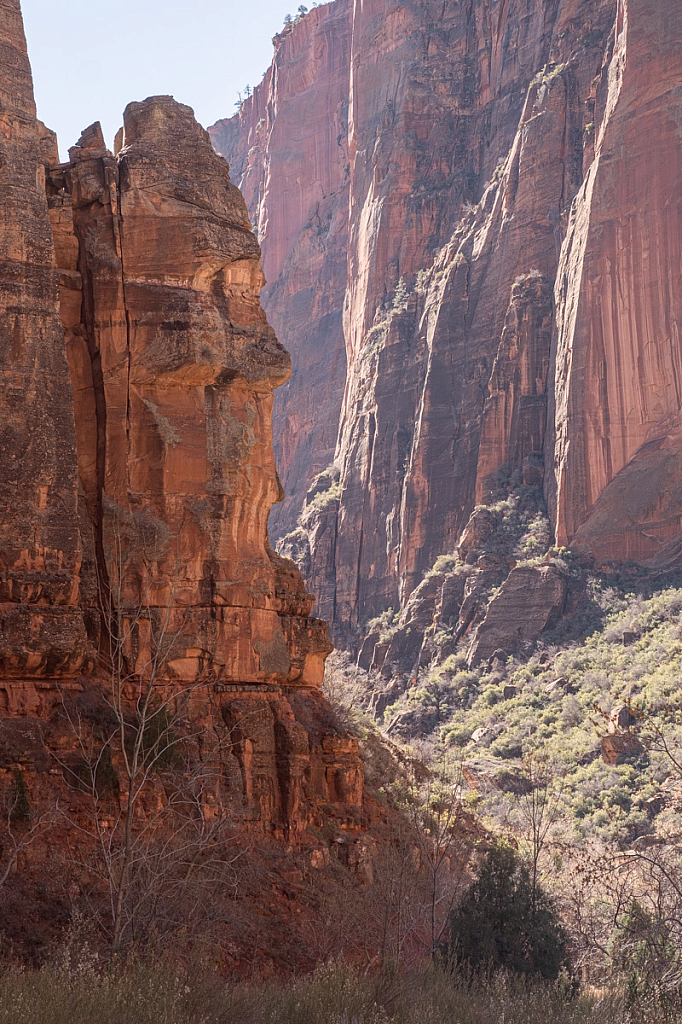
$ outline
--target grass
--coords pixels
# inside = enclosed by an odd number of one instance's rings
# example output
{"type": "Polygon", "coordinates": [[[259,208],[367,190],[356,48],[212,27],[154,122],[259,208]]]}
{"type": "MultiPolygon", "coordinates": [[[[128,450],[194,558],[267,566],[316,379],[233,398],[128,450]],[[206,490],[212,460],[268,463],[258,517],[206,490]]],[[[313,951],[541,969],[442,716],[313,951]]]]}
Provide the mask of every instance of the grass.
{"type": "Polygon", "coordinates": [[[8,967],[0,972],[0,1023],[5,1024],[136,1024],[499,1024],[617,1024],[627,1019],[618,998],[610,996],[575,996],[565,981],[554,985],[531,983],[500,974],[490,979],[455,976],[432,966],[402,974],[390,971],[374,976],[363,976],[343,967],[324,967],[308,978],[293,982],[265,981],[238,985],[226,983],[217,972],[206,967],[187,971],[160,964],[132,963],[101,974],[88,958],[32,971],[8,967]]]}

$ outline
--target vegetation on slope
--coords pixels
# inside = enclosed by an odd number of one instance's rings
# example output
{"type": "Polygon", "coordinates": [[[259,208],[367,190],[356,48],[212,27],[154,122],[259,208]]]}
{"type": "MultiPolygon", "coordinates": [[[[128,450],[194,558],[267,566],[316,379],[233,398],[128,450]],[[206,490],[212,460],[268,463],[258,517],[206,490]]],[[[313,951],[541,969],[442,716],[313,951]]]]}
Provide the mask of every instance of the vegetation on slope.
{"type": "MultiPolygon", "coordinates": [[[[651,831],[652,801],[663,792],[674,767],[661,745],[664,732],[669,746],[682,741],[682,730],[677,720],[682,663],[682,588],[672,585],[647,598],[614,580],[592,578],[582,611],[584,618],[594,617],[599,623],[585,639],[556,644],[550,635],[526,662],[516,658],[476,670],[467,669],[464,651],[453,655],[429,671],[384,714],[387,721],[402,707],[419,712],[436,757],[486,758],[505,766],[518,764],[525,754],[539,750],[553,761],[563,780],[563,807],[572,831],[578,836],[598,835],[626,842],[651,831]],[[619,756],[616,764],[604,763],[601,747],[614,709],[626,705],[640,722],[638,742],[619,756]]],[[[496,791],[471,799],[479,812],[501,822],[507,819],[514,796],[496,791]]]]}

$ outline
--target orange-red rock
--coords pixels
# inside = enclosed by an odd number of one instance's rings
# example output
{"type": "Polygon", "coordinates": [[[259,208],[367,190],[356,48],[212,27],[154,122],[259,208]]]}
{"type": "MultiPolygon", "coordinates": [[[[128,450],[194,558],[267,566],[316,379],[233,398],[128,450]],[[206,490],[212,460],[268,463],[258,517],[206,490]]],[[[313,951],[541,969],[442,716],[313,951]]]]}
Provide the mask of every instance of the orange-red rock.
{"type": "Polygon", "coordinates": [[[554,392],[555,435],[552,468],[552,496],[558,541],[587,547],[599,558],[651,558],[680,533],[682,462],[679,431],[681,354],[679,332],[682,319],[682,101],[682,2],[676,0],[661,7],[638,0],[619,0],[613,56],[603,75],[600,104],[594,121],[595,156],[572,208],[556,285],[558,335],[554,392]]]}
{"type": "Polygon", "coordinates": [[[274,407],[274,440],[277,464],[285,486],[285,499],[271,511],[270,525],[273,541],[291,528],[312,478],[333,463],[346,372],[342,315],[347,278],[346,257],[348,241],[348,70],[351,46],[351,4],[344,0],[312,9],[294,31],[275,38],[275,58],[263,81],[235,118],[218,122],[210,131],[217,150],[229,155],[232,177],[243,193],[262,246],[266,284],[261,296],[277,335],[286,334],[295,369],[290,380],[276,393],[274,407]],[[267,152],[267,168],[261,161],[267,152]]]}
{"type": "MultiPolygon", "coordinates": [[[[287,307],[309,254],[309,238],[279,192],[272,168],[308,166],[299,195],[305,206],[311,184],[345,164],[345,185],[324,192],[332,223],[347,215],[348,255],[342,296],[335,245],[324,236],[314,264],[342,312],[348,368],[335,460],[340,472],[338,494],[320,510],[307,505],[296,536],[287,540],[339,631],[346,633],[388,607],[401,608],[437,555],[452,549],[476,501],[485,500],[499,471],[517,470],[526,483],[545,485],[557,542],[592,552],[600,560],[630,557],[664,567],[679,561],[682,412],[679,324],[682,317],[681,3],[654,9],[642,0],[596,0],[524,5],[486,0],[470,5],[336,1],[312,13],[278,39],[272,70],[235,118],[214,128],[214,142],[235,164],[277,281],[265,298],[285,342],[297,332],[287,307]],[[347,148],[324,135],[343,85],[348,106],[347,148]],[[334,24],[339,32],[336,49],[310,48],[334,24]],[[278,128],[278,118],[297,144],[297,165],[278,128]],[[295,115],[314,110],[314,116],[292,137],[295,115]]],[[[310,365],[319,391],[319,365],[330,351],[312,330],[295,351],[295,379],[282,399],[281,422],[307,407],[303,393],[310,365]]],[[[320,467],[319,449],[304,441],[310,480],[320,467]]],[[[294,484],[301,502],[305,485],[297,468],[294,484]]],[[[315,437],[316,418],[300,436],[315,437]]],[[[285,483],[293,463],[282,458],[285,483]]]]}
{"type": "MultiPolygon", "coordinates": [[[[311,590],[320,593],[338,631],[347,634],[387,607],[402,607],[438,554],[452,550],[475,503],[485,497],[498,470],[506,466],[541,482],[552,366],[553,288],[567,216],[594,148],[590,125],[600,113],[599,74],[608,63],[608,42],[616,14],[616,1],[530,3],[482,0],[472,5],[407,2],[397,7],[386,0],[338,0],[312,12],[277,39],[272,69],[235,118],[212,129],[214,141],[246,185],[250,211],[274,274],[264,303],[286,341],[300,337],[289,310],[300,272],[309,262],[310,238],[280,191],[273,169],[305,167],[298,196],[306,207],[313,181],[325,181],[333,166],[336,182],[345,159],[345,188],[324,192],[332,224],[347,216],[348,250],[342,294],[334,239],[315,252],[320,295],[329,287],[342,319],[348,368],[334,461],[341,472],[334,529],[330,501],[321,515],[307,506],[302,537],[293,538],[311,590]],[[348,109],[347,147],[328,138],[342,80],[348,109]],[[309,49],[334,23],[339,33],[336,48],[309,49]],[[288,133],[276,130],[280,116],[288,133]]],[[[336,333],[320,336],[310,330],[294,352],[294,380],[282,397],[281,422],[307,408],[308,366],[317,395],[320,364],[336,346],[336,333]]],[[[306,482],[296,470],[298,501],[320,465],[320,452],[307,425],[300,440],[310,467],[306,482]]],[[[281,462],[286,487],[292,461],[281,462]]],[[[329,407],[321,408],[318,422],[327,420],[329,407]]]]}
{"type": "Polygon", "coordinates": [[[2,339],[0,359],[0,682],[0,712],[35,706],[37,680],[65,678],[87,666],[90,652],[79,602],[83,549],[79,532],[75,438],[72,394],[59,315],[59,296],[53,244],[41,171],[40,136],[18,0],[7,0],[2,7],[0,38],[3,56],[0,68],[0,324],[2,339]],[[23,682],[3,689],[2,683],[13,677],[23,682]]]}
{"type": "Polygon", "coordinates": [[[149,676],[156,658],[156,681],[165,694],[178,693],[188,721],[205,738],[195,757],[218,757],[228,795],[257,826],[293,837],[325,811],[357,824],[363,803],[363,779],[356,742],[337,725],[319,690],[330,645],[325,623],[310,617],[312,601],[295,566],[270,550],[266,529],[271,506],[282,497],[272,447],[272,391],[290,377],[290,360],[262,311],[260,254],[241,195],[190,109],[165,96],[128,105],[115,156],[106,150],[99,125],[90,126],[60,165],[54,135],[36,120],[18,2],[2,8],[6,57],[0,77],[2,206],[0,302],[7,343],[0,375],[2,494],[0,525],[0,774],[6,779],[21,765],[30,799],[44,805],[64,792],[63,780],[44,777],[55,761],[78,756],[79,735],[65,723],[64,706],[111,688],[108,659],[117,630],[125,636],[124,673],[130,678],[149,676]]]}

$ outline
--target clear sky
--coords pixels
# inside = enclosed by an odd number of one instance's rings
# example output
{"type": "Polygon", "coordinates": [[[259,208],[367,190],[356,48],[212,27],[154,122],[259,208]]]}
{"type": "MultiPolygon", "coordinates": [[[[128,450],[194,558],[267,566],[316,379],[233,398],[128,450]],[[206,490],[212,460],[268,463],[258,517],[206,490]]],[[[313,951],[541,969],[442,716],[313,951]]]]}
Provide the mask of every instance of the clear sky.
{"type": "Polygon", "coordinates": [[[205,126],[234,112],[238,89],[259,82],[272,57],[272,36],[281,28],[286,12],[295,15],[299,0],[116,0],[110,4],[99,0],[21,0],[39,118],[57,132],[63,160],[86,126],[99,119],[109,146],[121,124],[123,110],[128,102],[157,94],[169,94],[193,107],[198,120],[205,126]]]}

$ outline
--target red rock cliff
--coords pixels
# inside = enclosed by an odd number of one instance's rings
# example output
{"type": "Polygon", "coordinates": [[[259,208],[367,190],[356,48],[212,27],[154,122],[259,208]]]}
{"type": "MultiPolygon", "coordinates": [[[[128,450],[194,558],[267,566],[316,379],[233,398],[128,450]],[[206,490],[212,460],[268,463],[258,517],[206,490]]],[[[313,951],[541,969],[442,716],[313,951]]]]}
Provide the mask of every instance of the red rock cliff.
{"type": "Polygon", "coordinates": [[[14,681],[6,688],[0,688],[0,714],[19,709],[35,709],[37,699],[34,681],[67,677],[87,665],[89,650],[80,603],[80,581],[83,553],[79,524],[73,399],[59,316],[58,279],[44,187],[40,171],[40,139],[18,0],[4,0],[0,28],[3,57],[0,75],[0,326],[3,341],[0,357],[0,634],[0,679],[14,681]]]}
{"type": "MultiPolygon", "coordinates": [[[[273,228],[286,214],[269,169],[291,162],[278,140],[277,118],[302,126],[294,136],[299,153],[308,155],[297,198],[304,204],[332,164],[338,176],[345,151],[347,188],[324,196],[333,207],[332,223],[347,217],[346,281],[341,301],[337,268],[331,292],[342,315],[348,368],[330,488],[321,493],[319,480],[310,488],[300,525],[282,546],[298,559],[327,616],[344,632],[388,607],[401,607],[439,553],[452,551],[476,501],[484,499],[499,469],[522,471],[529,482],[542,483],[549,411],[553,416],[555,311],[553,291],[572,206],[594,155],[594,127],[604,115],[617,14],[615,0],[554,0],[550,4],[485,0],[469,5],[338,0],[313,12],[278,39],[272,70],[235,118],[212,129],[214,142],[249,186],[247,195],[272,275],[265,305],[286,340],[297,333],[283,297],[296,293],[296,275],[308,259],[311,241],[293,222],[282,232],[273,228]],[[323,134],[336,110],[339,72],[343,75],[348,107],[347,151],[323,134]],[[300,62],[313,59],[309,45],[334,23],[349,40],[337,43],[333,67],[321,46],[307,75],[300,62]],[[326,118],[304,114],[322,109],[333,94],[326,118]],[[297,75],[286,74],[295,53],[297,75]],[[338,72],[339,54],[348,56],[338,72]]],[[[320,340],[312,328],[294,352],[296,376],[281,400],[279,424],[307,406],[305,370],[336,348],[336,334],[320,340]]],[[[328,448],[317,445],[314,426],[302,435],[311,483],[328,448]]],[[[303,479],[297,471],[293,487],[302,501],[303,479]]],[[[319,292],[325,292],[323,245],[319,292]]],[[[550,448],[548,478],[554,475],[554,448],[550,448]]],[[[281,460],[285,486],[292,461],[281,460]]]]}
{"type": "Polygon", "coordinates": [[[58,768],[82,756],[82,734],[66,726],[64,708],[102,692],[111,701],[110,654],[120,636],[126,680],[154,675],[160,693],[184,695],[185,729],[201,737],[195,755],[211,749],[219,779],[206,801],[224,800],[257,827],[292,837],[318,818],[321,805],[345,822],[358,822],[364,785],[355,741],[336,725],[319,689],[330,646],[325,623],[310,617],[312,602],[294,565],[272,552],[267,539],[267,515],[281,495],[272,449],[272,394],[290,375],[290,361],[259,305],[260,255],[241,195],[190,109],[165,96],[128,105],[116,157],[106,150],[98,124],[86,130],[65,164],[58,164],[54,135],[36,121],[19,4],[3,6],[5,59],[0,83],[3,209],[0,296],[6,341],[0,391],[3,412],[1,564],[0,769],[2,799],[18,770],[32,806],[45,809],[56,799],[76,819],[82,812],[82,796],[58,768]],[[160,654],[159,635],[172,638],[160,654]]]}
{"type": "Polygon", "coordinates": [[[595,155],[571,210],[556,285],[557,329],[553,452],[549,458],[551,497],[559,542],[578,544],[605,558],[666,559],[665,545],[679,537],[682,520],[680,485],[682,469],[680,324],[682,320],[682,45],[682,4],[677,0],[659,7],[639,0],[621,0],[615,22],[613,56],[605,74],[594,121],[595,155]]]}
{"type": "Polygon", "coordinates": [[[269,525],[274,540],[292,527],[312,477],[329,466],[334,458],[346,371],[346,361],[342,317],[347,275],[349,168],[348,143],[348,70],[351,52],[351,5],[344,1],[312,10],[294,31],[279,37],[274,62],[260,85],[235,118],[221,122],[211,130],[218,151],[230,154],[232,179],[239,182],[261,242],[266,285],[262,294],[276,332],[286,332],[295,371],[275,396],[274,435],[277,466],[286,483],[283,503],[273,509],[269,525]]]}

